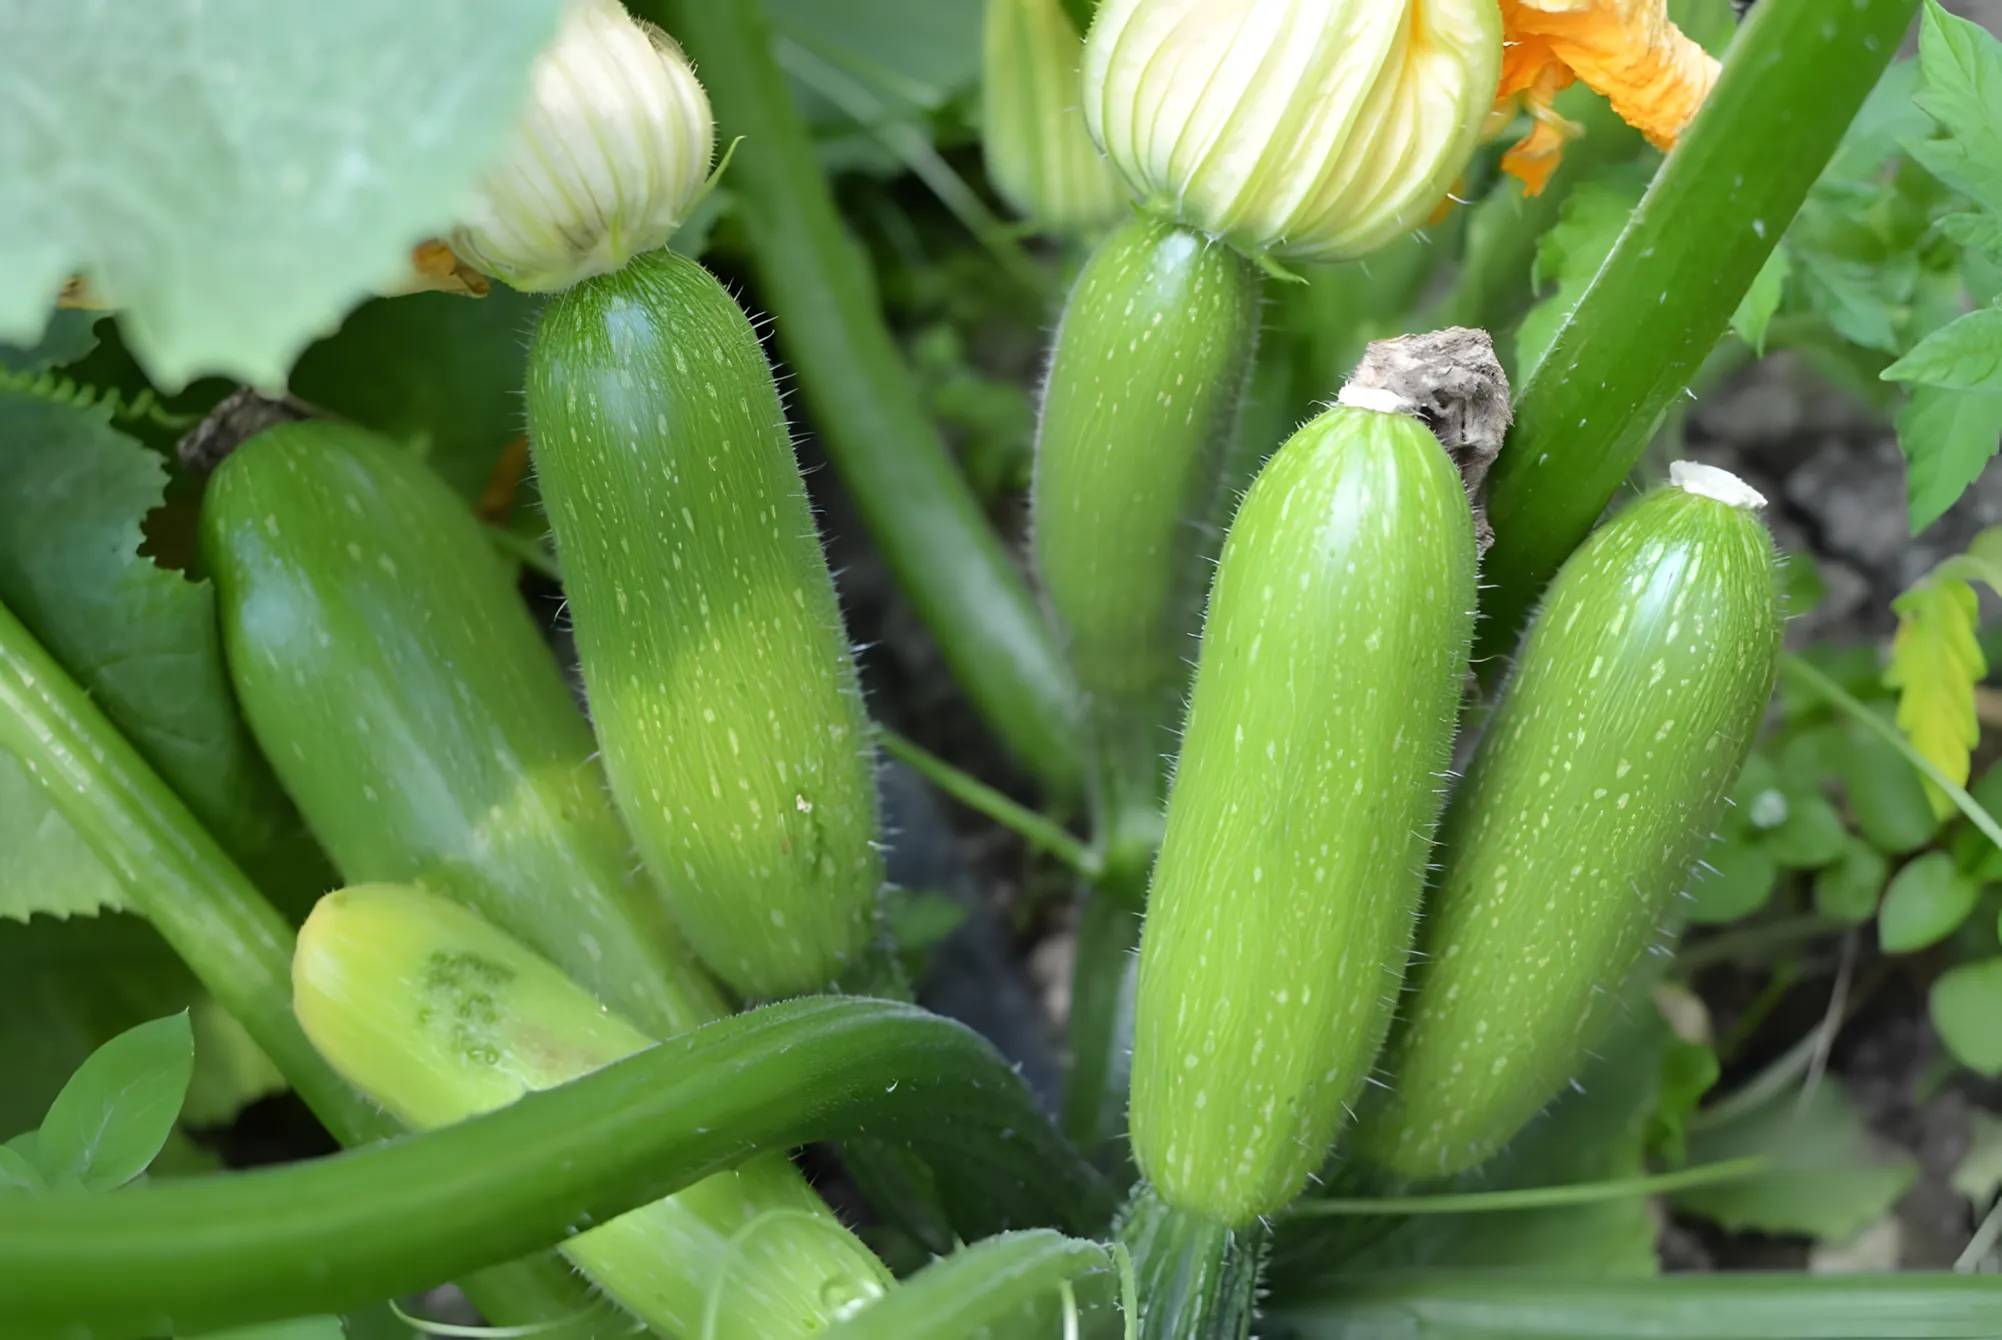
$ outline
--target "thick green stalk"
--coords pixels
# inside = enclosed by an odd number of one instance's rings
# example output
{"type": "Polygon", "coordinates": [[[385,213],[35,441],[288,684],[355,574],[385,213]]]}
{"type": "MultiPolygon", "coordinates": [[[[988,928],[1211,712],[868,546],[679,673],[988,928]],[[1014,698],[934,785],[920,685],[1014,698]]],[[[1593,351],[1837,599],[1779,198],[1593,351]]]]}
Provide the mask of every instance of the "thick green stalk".
{"type": "Polygon", "coordinates": [[[639,870],[594,760],[597,744],[503,564],[463,501],[408,452],[352,426],[316,421],[279,427],[243,445],[215,473],[202,504],[202,550],[216,582],[232,681],[264,751],[348,883],[415,882],[463,903],[547,957],[593,994],[657,1036],[672,1036],[728,1012],[727,1004],[667,919],[658,894],[639,870]]]}
{"type": "Polygon", "coordinates": [[[1062,1120],[1066,1134],[1077,1146],[1107,1162],[1126,1163],[1123,1135],[1130,1064],[1135,953],[1140,940],[1141,918],[1127,902],[1084,888],[1076,933],[1067,1034],[1070,1062],[1063,1099],[1062,1120]]]}
{"type": "Polygon", "coordinates": [[[1068,1285],[1074,1292],[1095,1282],[1107,1296],[1117,1290],[1116,1264],[1107,1247],[1040,1228],[993,1236],[935,1261],[901,1283],[897,1289],[830,1330],[825,1340],[961,1340],[981,1336],[1005,1338],[1060,1334],[1058,1295],[1068,1285]]]}
{"type": "Polygon", "coordinates": [[[186,1332],[347,1307],[411,1291],[561,1239],[583,1224],[603,1221],[761,1152],[863,1132],[906,1141],[985,1179],[993,1199],[1025,1222],[1054,1223],[1081,1235],[1102,1230],[1112,1210],[1109,1188],[1058,1136],[1010,1065],[968,1029],[909,1006],[849,998],[803,998],[730,1018],[448,1129],[281,1169],[154,1183],[109,1197],[62,1193],[11,1199],[0,1223],[0,1336],[25,1336],[87,1326],[102,1340],[157,1333],[165,1316],[186,1332]]]}
{"type": "Polygon", "coordinates": [[[1332,1340],[1360,1335],[1480,1336],[1485,1340],[1601,1340],[1605,1337],[1727,1336],[1749,1340],[1845,1340],[1860,1336],[1937,1340],[1986,1340],[1996,1334],[1997,1285],[1993,1277],[1932,1272],[1842,1275],[1774,1274],[1681,1274],[1626,1280],[1536,1272],[1431,1270],[1363,1277],[1327,1275],[1320,1297],[1289,1297],[1272,1309],[1274,1318],[1302,1340],[1332,1340]]]}
{"type": "MultiPolygon", "coordinates": [[[[463,907],[408,885],[377,884],[339,890],[324,897],[301,931],[294,970],[296,1014],[313,1043],[355,1085],[418,1130],[445,1126],[503,1106],[647,1048],[653,1042],[552,965],[463,907]]],[[[887,1288],[888,1273],[844,1227],[783,1154],[772,1151],[565,1241],[561,1250],[622,1306],[666,1335],[726,1340],[804,1340],[887,1288]]]]}
{"type": "Polygon", "coordinates": [[[1168,770],[1187,692],[1191,657],[1216,553],[1242,482],[1227,478],[1238,415],[1255,354],[1262,275],[1244,256],[1178,226],[1140,214],[1101,244],[1077,279],[1056,335],[1039,428],[1033,493],[1036,561],[1079,685],[1091,731],[1094,824],[1105,870],[1099,886],[1138,908],[1160,833],[1168,770]]]}
{"type": "MultiPolygon", "coordinates": [[[[338,1141],[351,1146],[394,1135],[398,1127],[347,1085],[307,1041],[291,1011],[292,930],[126,740],[4,607],[0,607],[0,746],[18,754],[62,816],[120,881],[132,905],[148,918],[217,1001],[236,1018],[338,1141]]],[[[589,1299],[564,1273],[545,1262],[524,1262],[490,1273],[486,1289],[469,1279],[467,1287],[495,1321],[526,1324],[582,1311],[589,1299]]]]}
{"type": "Polygon", "coordinates": [[[1918,0],[1760,0],[1735,43],[1719,82],[1665,164],[1612,252],[1516,402],[1514,427],[1492,477],[1488,509],[1497,539],[1485,562],[1480,648],[1498,670],[1546,582],[1592,525],[1643,452],[1661,416],[1707,356],[1895,50],[1918,0]]]}
{"type": "Polygon", "coordinates": [[[771,52],[771,33],[757,0],[657,0],[645,5],[689,50],[702,73],[725,137],[744,137],[728,174],[738,219],[749,237],[762,300],[776,317],[777,333],[832,458],[884,554],[970,698],[1004,740],[1053,791],[1074,792],[1081,776],[1071,679],[1022,577],[987,523],[972,492],[957,470],[883,321],[866,256],[844,229],[803,120],[771,52]]]}
{"type": "Polygon", "coordinates": [[[1207,1216],[1168,1205],[1148,1185],[1141,1186],[1124,1212],[1118,1233],[1132,1254],[1142,1302],[1140,1334],[1143,1340],[1244,1340],[1257,1303],[1259,1283],[1271,1230],[1260,1220],[1235,1229],[1207,1216]]]}

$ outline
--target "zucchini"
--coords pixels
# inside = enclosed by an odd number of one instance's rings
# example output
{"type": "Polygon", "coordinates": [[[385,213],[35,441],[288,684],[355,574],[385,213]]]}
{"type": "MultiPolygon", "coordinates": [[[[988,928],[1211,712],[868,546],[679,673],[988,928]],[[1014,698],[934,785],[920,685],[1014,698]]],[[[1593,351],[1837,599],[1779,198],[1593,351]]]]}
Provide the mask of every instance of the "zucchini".
{"type": "Polygon", "coordinates": [[[1262,470],[1231,525],[1210,599],[1188,722],[1143,929],[1136,1005],[1131,1126],[1135,1153],[1155,1192],[1169,1207],[1236,1228],[1283,1208],[1320,1163],[1385,1034],[1403,970],[1473,634],[1476,561],[1473,519],[1457,469],[1424,425],[1400,413],[1340,405],[1301,428],[1262,470]]]}
{"type": "Polygon", "coordinates": [[[415,882],[462,902],[541,951],[593,992],[660,1037],[673,1036],[727,1012],[727,1004],[693,959],[636,863],[594,763],[592,735],[504,565],[464,503],[422,463],[392,444],[354,427],[313,420],[270,429],[234,451],[210,480],[202,508],[200,541],[216,585],[227,661],[241,706],[267,758],[348,882],[415,882]]]}
{"type": "MultiPolygon", "coordinates": [[[[301,1026],[326,1059],[354,1085],[413,1128],[436,1128],[505,1106],[529,1091],[553,1087],[652,1045],[654,1040],[608,1010],[558,969],[458,905],[409,886],[375,885],[342,889],[324,897],[300,931],[294,962],[294,1007],[301,1026]]],[[[712,1340],[773,1340],[814,1335],[887,1290],[890,1278],[870,1252],[843,1227],[782,1152],[760,1156],[567,1240],[560,1249],[618,1302],[664,1335],[712,1340]]]]}
{"type": "Polygon", "coordinates": [[[1078,277],[1057,332],[1038,430],[1033,491],[1035,557],[1048,603],[1067,644],[1094,738],[1093,809],[1110,887],[1136,905],[1159,837],[1167,770],[1187,693],[1189,656],[1221,534],[1239,490],[1230,479],[1232,441],[1256,346],[1262,276],[1250,260],[1185,228],[1137,214],[1098,248],[1078,277]]]}
{"type": "Polygon", "coordinates": [[[613,793],[646,863],[668,893],[676,919],[703,960],[741,995],[774,997],[826,988],[871,942],[881,870],[872,742],[831,580],[793,453],[778,392],[752,325],[721,285],[694,260],[662,250],[559,294],[542,312],[530,351],[527,395],[532,450],[562,564],[589,702],[613,793]]]}
{"type": "Polygon", "coordinates": [[[1713,832],[1772,693],[1781,631],[1773,543],[1754,512],[1764,499],[1725,471],[1677,462],[1674,482],[1630,505],[1586,540],[1562,567],[1523,643],[1514,674],[1454,798],[1442,831],[1442,870],[1428,899],[1408,1002],[1386,1057],[1390,1087],[1376,1092],[1355,1136],[1358,1148],[1405,1177],[1439,1177],[1476,1165],[1512,1138],[1577,1071],[1610,1017],[1622,983],[1663,923],[1713,832]]]}

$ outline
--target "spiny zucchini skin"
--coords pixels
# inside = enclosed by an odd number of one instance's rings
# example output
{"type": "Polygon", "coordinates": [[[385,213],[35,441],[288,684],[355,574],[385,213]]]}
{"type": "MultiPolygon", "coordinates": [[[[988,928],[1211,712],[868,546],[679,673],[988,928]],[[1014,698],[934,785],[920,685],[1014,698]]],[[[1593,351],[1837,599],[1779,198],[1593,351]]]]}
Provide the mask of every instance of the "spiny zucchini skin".
{"type": "Polygon", "coordinates": [[[659,1037],[674,1036],[727,1012],[727,1004],[662,910],[607,796],[590,731],[505,568],[465,503],[410,453],[353,426],[316,421],[273,428],[234,451],[208,483],[201,518],[203,553],[216,582],[227,661],[244,714],[291,796],[348,881],[414,881],[467,904],[530,944],[659,1037]]]}
{"type": "Polygon", "coordinates": [[[1709,838],[1772,692],[1780,634],[1772,542],[1751,509],[1670,486],[1633,503],[1586,541],[1562,568],[1523,644],[1516,669],[1442,826],[1442,869],[1421,920],[1413,982],[1387,1055],[1390,1088],[1375,1092],[1355,1137],[1361,1151],[1405,1177],[1436,1177],[1474,1166],[1501,1147],[1573,1076],[1709,838]]]}
{"type": "Polygon", "coordinates": [[[1385,1034],[1403,969],[1466,669],[1474,615],[1476,558],[1472,519],[1458,474],[1435,437],[1407,416],[1338,406],[1302,428],[1265,467],[1236,515],[1211,595],[1190,713],[1143,931],[1136,1012],[1131,1125],[1137,1161],[1167,1205],[1237,1226],[1284,1207],[1322,1159],[1385,1034]]]}
{"type": "Polygon", "coordinates": [[[1063,635],[1086,704],[1096,757],[1093,802],[1102,839],[1137,842],[1136,894],[1159,831],[1161,801],[1187,690],[1190,655],[1222,530],[1243,481],[1228,479],[1234,430],[1256,346],[1261,275],[1245,257],[1186,229],[1138,214],[1097,248],[1074,287],[1056,337],[1039,425],[1033,493],[1035,555],[1046,597],[1063,635]]]}
{"type": "MultiPolygon", "coordinates": [[[[465,909],[410,886],[370,885],[341,889],[324,897],[301,931],[294,959],[294,1008],[304,1031],[330,1063],[362,1091],[416,1129],[436,1129],[505,1106],[531,1091],[553,1087],[641,1050],[654,1042],[544,960],[465,909]]],[[[872,1254],[848,1232],[781,1151],[757,1157],[564,1241],[561,1250],[614,1298],[665,1336],[739,1340],[806,1340],[889,1285],[872,1254]]]]}
{"type": "Polygon", "coordinates": [[[717,281],[692,260],[661,250],[559,295],[542,313],[531,350],[527,395],[533,452],[565,576],[587,692],[612,789],[645,861],[668,892],[675,917],[702,958],[739,993],[766,998],[825,988],[870,940],[881,873],[871,744],[848,645],[775,385],[752,325],[717,281]]]}

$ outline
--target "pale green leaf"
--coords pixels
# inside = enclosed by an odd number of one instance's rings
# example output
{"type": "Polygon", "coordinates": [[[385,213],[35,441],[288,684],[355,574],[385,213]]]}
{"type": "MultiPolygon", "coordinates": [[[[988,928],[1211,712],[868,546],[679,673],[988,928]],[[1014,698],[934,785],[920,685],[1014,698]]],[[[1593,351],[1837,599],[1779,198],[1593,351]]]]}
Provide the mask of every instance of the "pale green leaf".
{"type": "Polygon", "coordinates": [[[1896,418],[1899,444],[1908,460],[1907,490],[1911,529],[1916,534],[1944,514],[1981,473],[2002,442],[2002,391],[1957,391],[1916,385],[1896,418]]]}
{"type": "MultiPolygon", "coordinates": [[[[1976,639],[1978,600],[1966,581],[1929,578],[1897,598],[1892,605],[1900,619],[1883,683],[1900,693],[1896,720],[1916,750],[1955,783],[1964,785],[1969,775],[1970,752],[1980,737],[1973,688],[1986,674],[1986,663],[1976,639]]],[[[1935,813],[1942,818],[1953,812],[1953,801],[1927,781],[1926,788],[1935,813]]]]}
{"type": "Polygon", "coordinates": [[[29,1153],[15,1147],[11,1142],[7,1145],[0,1145],[0,1192],[11,1190],[43,1190],[46,1184],[36,1161],[29,1153]]]}
{"type": "Polygon", "coordinates": [[[278,5],[255,0],[163,0],[115,7],[9,0],[0,7],[0,339],[33,342],[57,289],[78,272],[119,308],[127,341],[157,382],[170,390],[207,371],[277,387],[296,353],[371,289],[405,271],[411,246],[449,226],[479,173],[505,143],[527,91],[529,63],[553,33],[559,0],[345,0],[342,4],[278,5]]]}
{"type": "Polygon", "coordinates": [[[1780,866],[1793,869],[1817,869],[1837,859],[1842,853],[1848,835],[1840,817],[1832,805],[1816,792],[1805,792],[1788,798],[1785,818],[1766,838],[1767,849],[1780,866]]]}
{"type": "Polygon", "coordinates": [[[1762,1155],[1770,1161],[1765,1171],[1746,1178],[1683,1191],[1672,1197],[1677,1208],[1710,1219],[1729,1229],[1802,1234],[1827,1242],[1844,1242],[1890,1209],[1912,1181],[1918,1169],[1908,1154],[1881,1147],[1872,1139],[1839,1081],[1829,1077],[1817,1086],[1804,1108],[1794,1092],[1784,1092],[1731,1120],[1694,1132],[1689,1139],[1689,1161],[1697,1165],[1723,1159],[1762,1155]]]}
{"type": "Polygon", "coordinates": [[[1625,164],[1580,184],[1565,202],[1558,223],[1540,238],[1532,280],[1539,286],[1554,283],[1554,288],[1524,315],[1516,331],[1514,378],[1518,384],[1526,382],[1603,264],[1644,193],[1648,177],[1643,170],[1625,164]]]}
{"type": "Polygon", "coordinates": [[[1770,900],[1778,879],[1778,864],[1763,844],[1749,837],[1730,836],[1712,845],[1703,858],[1709,869],[1699,871],[1688,890],[1693,900],[1688,910],[1689,921],[1696,924],[1719,924],[1734,921],[1758,911],[1770,900]]]}
{"type": "Polygon", "coordinates": [[[1911,142],[1907,150],[1934,175],[1992,209],[2002,209],[2002,92],[2002,45],[1979,25],[1946,12],[1933,0],[1927,0],[1920,33],[1921,88],[1914,102],[1934,119],[1946,139],[1911,142]]]}
{"type": "Polygon", "coordinates": [[[1949,214],[1940,221],[1941,229],[1950,240],[1961,247],[1975,251],[1992,260],[2002,261],[2002,218],[1995,215],[1966,212],[1949,214]]]}
{"type": "Polygon", "coordinates": [[[1787,247],[1779,246],[1774,249],[1746,292],[1731,319],[1731,329],[1760,356],[1764,354],[1767,329],[1781,302],[1792,267],[1787,247]]]}
{"type": "Polygon", "coordinates": [[[163,1146],[177,1119],[191,1077],[194,1057],[192,1031],[185,1012],[137,1025],[95,1050],[57,1095],[40,1127],[39,1160],[52,1181],[74,1179],[88,1190],[110,1190],[141,1174],[163,1146]]]}
{"type": "MultiPolygon", "coordinates": [[[[1845,722],[1834,728],[1834,738],[1844,743],[1835,758],[1858,830],[1880,853],[1901,854],[1924,846],[1938,831],[1943,820],[1930,803],[1922,776],[1892,744],[1856,722],[1845,722]]],[[[1886,703],[1875,707],[1886,719],[1894,716],[1886,703]]]]}
{"type": "Polygon", "coordinates": [[[1880,945],[1886,953],[1910,953],[1931,946],[1951,935],[1968,917],[1979,898],[1979,885],[1956,869],[1951,855],[1935,850],[1918,857],[1898,872],[1885,892],[1878,918],[1880,945]]]}
{"type": "Polygon", "coordinates": [[[89,354],[98,342],[93,328],[101,313],[70,309],[60,309],[51,315],[38,343],[27,349],[0,343],[0,373],[32,374],[73,362],[89,354]]]}
{"type": "Polygon", "coordinates": [[[20,760],[9,751],[0,748],[0,851],[7,855],[0,863],[0,917],[23,922],[36,913],[59,917],[94,915],[102,909],[123,909],[128,905],[118,882],[49,803],[20,760]]]}
{"type": "Polygon", "coordinates": [[[1990,307],[1971,312],[1930,333],[1919,344],[1882,372],[1883,380],[1909,382],[1955,390],[2002,390],[2002,309],[1990,307]]]}
{"type": "Polygon", "coordinates": [[[1930,1015],[1945,1045],[1961,1063],[1980,1074],[1991,1077],[2002,1075],[2002,956],[1952,968],[1935,981],[1930,994],[1930,1015]]]}

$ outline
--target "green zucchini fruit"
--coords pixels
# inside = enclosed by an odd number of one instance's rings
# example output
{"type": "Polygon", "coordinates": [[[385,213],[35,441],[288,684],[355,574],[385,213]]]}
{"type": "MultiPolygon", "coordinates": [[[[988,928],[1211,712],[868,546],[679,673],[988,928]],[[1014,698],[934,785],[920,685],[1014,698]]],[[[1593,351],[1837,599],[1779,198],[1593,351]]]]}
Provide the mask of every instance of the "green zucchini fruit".
{"type": "Polygon", "coordinates": [[[227,662],[242,709],[281,780],[348,882],[415,882],[466,904],[548,956],[593,992],[660,1037],[674,1036],[727,1012],[728,1006],[681,939],[636,863],[595,764],[593,736],[505,567],[461,498],[408,452],[352,426],[315,421],[272,428],[234,451],[210,480],[200,516],[203,553],[217,588],[227,662]]]}
{"type": "Polygon", "coordinates": [[[1048,603],[1063,636],[1086,706],[1094,747],[1092,807],[1111,887],[1140,893],[1159,837],[1168,766],[1186,698],[1190,656],[1218,543],[1242,482],[1229,479],[1234,433],[1257,342],[1262,275],[1248,259],[1187,229],[1137,214],[1096,249],[1074,286],[1056,335],[1039,423],[1033,489],[1034,553],[1048,603]]]}
{"type": "Polygon", "coordinates": [[[1449,808],[1441,835],[1442,865],[1422,920],[1411,991],[1386,1056],[1389,1088],[1375,1091],[1356,1133],[1357,1148],[1404,1177],[1435,1177],[1474,1167],[1513,1137],[1577,1071],[1612,1014],[1623,981],[1660,929],[1715,828],[1773,690],[1781,628],[1773,544],[1754,511],[1764,500],[1726,471],[1677,463],[1676,480],[1631,504],[1587,539],[1562,567],[1521,647],[1513,675],[1449,808]]]}
{"type": "MultiPolygon", "coordinates": [[[[301,930],[294,960],[294,1008],[303,1030],[337,1071],[411,1127],[428,1130],[502,1107],[530,1091],[553,1087],[652,1045],[654,1040],[614,1014],[549,963],[460,906],[410,886],[376,885],[342,889],[324,897],[301,930]]],[[[889,1276],[872,1254],[844,1228],[782,1152],[759,1157],[566,1240],[560,1249],[612,1297],[663,1335],[711,1340],[777,1340],[815,1335],[889,1288],[889,1276]]]]}
{"type": "Polygon", "coordinates": [[[702,959],[740,994],[766,998],[826,988],[870,945],[881,873],[872,744],[838,607],[771,374],[752,324],[716,279],[690,258],[660,250],[558,295],[542,312],[530,351],[527,397],[533,454],[561,560],[590,707],[613,792],[643,858],[667,892],[676,919],[702,959]]]}
{"type": "Polygon", "coordinates": [[[1384,1036],[1403,971],[1473,634],[1476,562],[1473,520],[1459,475],[1441,445],[1415,418],[1342,404],[1305,425],[1266,465],[1235,515],[1211,593],[1188,721],[1143,930],[1136,1004],[1131,1129],[1137,1161],[1166,1205],[1237,1228],[1284,1207],[1320,1163],[1384,1036]]]}

